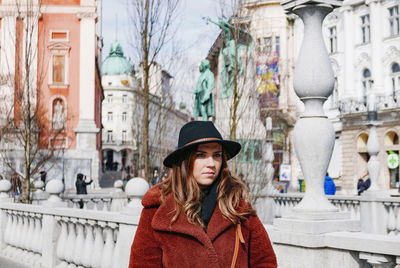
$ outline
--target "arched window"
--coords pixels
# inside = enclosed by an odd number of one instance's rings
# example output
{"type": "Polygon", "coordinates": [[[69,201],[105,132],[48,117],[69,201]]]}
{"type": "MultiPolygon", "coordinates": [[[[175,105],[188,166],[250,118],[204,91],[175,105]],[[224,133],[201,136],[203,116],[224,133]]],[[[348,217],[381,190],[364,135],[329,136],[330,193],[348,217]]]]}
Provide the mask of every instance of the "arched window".
{"type": "Polygon", "coordinates": [[[397,95],[395,92],[400,90],[400,65],[397,63],[393,63],[391,67],[391,71],[392,87],[392,91],[393,97],[396,101],[397,100],[396,95],[397,95]]]}
{"type": "Polygon", "coordinates": [[[367,105],[367,94],[370,89],[371,89],[373,81],[371,77],[371,73],[369,69],[368,70],[367,68],[363,70],[362,77],[362,93],[364,105],[367,105]]]}

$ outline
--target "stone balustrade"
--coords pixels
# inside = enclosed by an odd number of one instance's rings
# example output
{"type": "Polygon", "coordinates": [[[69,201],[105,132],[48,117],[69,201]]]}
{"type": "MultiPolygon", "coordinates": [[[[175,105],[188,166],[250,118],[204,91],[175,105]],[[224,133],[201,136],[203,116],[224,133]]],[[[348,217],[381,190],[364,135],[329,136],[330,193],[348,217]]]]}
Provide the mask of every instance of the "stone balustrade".
{"type": "MultiPolygon", "coordinates": [[[[400,198],[394,197],[382,198],[366,196],[342,196],[337,195],[333,196],[327,196],[328,200],[342,212],[349,212],[352,220],[361,220],[362,231],[368,233],[375,233],[379,234],[400,236],[400,198]]],[[[289,213],[291,213],[291,209],[295,207],[299,203],[303,196],[301,193],[296,194],[291,193],[287,194],[273,194],[268,197],[264,196],[260,197],[260,199],[272,198],[274,202],[271,209],[273,210],[272,217],[277,218],[283,217],[289,213]]],[[[268,219],[266,222],[272,223],[272,219],[268,219]]]]}
{"type": "MultiPolygon", "coordinates": [[[[358,113],[367,111],[367,105],[366,100],[362,100],[355,98],[347,98],[339,100],[338,108],[341,114],[347,114],[358,113]]],[[[394,94],[384,95],[376,95],[377,101],[377,109],[381,111],[387,109],[392,109],[400,107],[400,90],[396,90],[394,94]]]]}
{"type": "Polygon", "coordinates": [[[138,215],[127,215],[113,212],[93,211],[70,208],[58,208],[33,205],[7,203],[0,203],[0,246],[0,256],[18,261],[30,267],[55,267],[59,268],[66,267],[85,267],[112,268],[127,267],[129,258],[129,251],[139,219],[138,215]]]}

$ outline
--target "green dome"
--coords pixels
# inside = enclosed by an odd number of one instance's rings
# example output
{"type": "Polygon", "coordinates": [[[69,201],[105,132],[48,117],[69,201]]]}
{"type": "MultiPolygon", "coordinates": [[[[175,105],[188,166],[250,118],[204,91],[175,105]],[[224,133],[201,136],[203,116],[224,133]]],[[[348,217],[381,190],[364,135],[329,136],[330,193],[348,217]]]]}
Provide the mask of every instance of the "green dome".
{"type": "Polygon", "coordinates": [[[103,62],[102,67],[102,75],[112,75],[127,74],[131,73],[132,69],[132,66],[129,61],[125,58],[121,45],[117,42],[116,42],[112,44],[109,55],[106,58],[103,62]]]}

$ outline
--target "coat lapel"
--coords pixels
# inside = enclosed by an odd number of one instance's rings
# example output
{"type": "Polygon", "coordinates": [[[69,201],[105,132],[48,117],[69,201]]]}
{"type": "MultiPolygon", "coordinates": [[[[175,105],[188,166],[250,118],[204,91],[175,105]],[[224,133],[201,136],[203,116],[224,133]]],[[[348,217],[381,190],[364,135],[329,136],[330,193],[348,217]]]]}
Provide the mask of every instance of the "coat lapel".
{"type": "Polygon", "coordinates": [[[214,241],[219,235],[232,226],[233,226],[233,223],[229,220],[223,216],[218,204],[215,208],[212,216],[209,223],[207,233],[211,241],[214,241]]]}
{"type": "Polygon", "coordinates": [[[173,198],[170,194],[164,203],[161,204],[154,216],[151,224],[154,229],[159,231],[174,232],[183,234],[191,236],[195,238],[205,246],[212,248],[212,244],[210,239],[200,225],[190,223],[187,219],[183,212],[180,214],[175,222],[171,224],[171,220],[175,214],[175,206],[173,198]]]}

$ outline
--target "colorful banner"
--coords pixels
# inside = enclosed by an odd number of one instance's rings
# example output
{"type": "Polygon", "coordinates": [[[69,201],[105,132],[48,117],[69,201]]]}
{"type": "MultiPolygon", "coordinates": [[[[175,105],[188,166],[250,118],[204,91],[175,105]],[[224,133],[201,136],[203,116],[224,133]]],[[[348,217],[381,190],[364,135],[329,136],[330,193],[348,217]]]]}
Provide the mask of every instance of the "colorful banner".
{"type": "Polygon", "coordinates": [[[277,107],[279,103],[280,86],[279,75],[279,54],[275,52],[271,52],[269,53],[260,53],[257,58],[256,67],[256,75],[258,80],[257,89],[259,95],[260,103],[261,108],[273,107],[277,107]]]}

